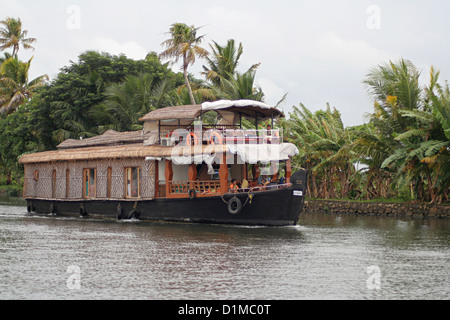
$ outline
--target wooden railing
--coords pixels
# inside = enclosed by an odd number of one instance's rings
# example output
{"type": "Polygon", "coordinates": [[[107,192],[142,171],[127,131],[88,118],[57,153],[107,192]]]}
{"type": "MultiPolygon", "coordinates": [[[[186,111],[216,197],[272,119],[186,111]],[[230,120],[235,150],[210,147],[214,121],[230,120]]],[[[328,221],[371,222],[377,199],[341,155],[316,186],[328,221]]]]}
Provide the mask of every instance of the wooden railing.
{"type": "Polygon", "coordinates": [[[169,190],[172,195],[188,195],[190,189],[194,189],[197,195],[220,193],[220,181],[210,180],[212,181],[183,181],[181,182],[177,181],[173,181],[169,182],[169,190]]]}
{"type": "MultiPolygon", "coordinates": [[[[169,182],[170,194],[168,197],[179,197],[181,198],[189,196],[189,191],[193,189],[195,192],[195,196],[215,196],[220,195],[220,181],[195,181],[191,182],[187,181],[172,181],[174,182],[169,182]]],[[[275,190],[287,188],[293,185],[291,184],[270,184],[265,186],[259,186],[251,187],[243,189],[237,189],[235,192],[250,193],[275,190]]],[[[230,193],[234,192],[230,190],[230,193]]]]}

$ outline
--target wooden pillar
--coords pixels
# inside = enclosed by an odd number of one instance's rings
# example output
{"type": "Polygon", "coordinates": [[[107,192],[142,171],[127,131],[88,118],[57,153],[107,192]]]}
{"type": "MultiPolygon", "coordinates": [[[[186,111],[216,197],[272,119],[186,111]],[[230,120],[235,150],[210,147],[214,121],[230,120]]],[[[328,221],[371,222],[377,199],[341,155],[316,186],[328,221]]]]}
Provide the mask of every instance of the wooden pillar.
{"type": "Polygon", "coordinates": [[[28,176],[28,165],[25,165],[24,168],[24,174],[23,191],[23,197],[27,197],[28,193],[27,194],[28,186],[28,179],[29,181],[27,174],[28,176]]]}
{"type": "Polygon", "coordinates": [[[256,182],[259,177],[260,175],[260,169],[258,164],[254,164],[252,170],[253,178],[256,182]]]}
{"type": "Polygon", "coordinates": [[[243,179],[248,180],[248,167],[247,163],[244,163],[243,166],[243,171],[242,173],[243,179]]]}
{"type": "Polygon", "coordinates": [[[189,166],[188,173],[188,178],[190,182],[190,189],[195,189],[195,186],[193,182],[197,181],[196,180],[197,175],[197,171],[196,164],[192,164],[189,166]]]}
{"type": "Polygon", "coordinates": [[[197,176],[197,171],[196,164],[192,164],[189,166],[188,173],[188,177],[189,181],[195,181],[197,176]]]}
{"type": "Polygon", "coordinates": [[[157,160],[155,160],[155,175],[154,173],[155,181],[155,198],[158,198],[159,196],[159,161],[157,160]]]}
{"type": "Polygon", "coordinates": [[[291,159],[290,158],[287,162],[286,160],[286,166],[285,173],[286,183],[290,183],[290,180],[292,173],[291,159]]]}
{"type": "Polygon", "coordinates": [[[221,193],[227,193],[228,191],[228,181],[229,173],[226,158],[226,152],[224,152],[223,155],[222,162],[220,166],[219,172],[220,182],[221,187],[220,190],[221,193]]]}
{"type": "Polygon", "coordinates": [[[166,162],[165,169],[166,188],[166,197],[167,197],[171,194],[170,190],[171,190],[170,186],[170,182],[171,182],[173,178],[173,174],[172,161],[170,161],[166,159],[165,164],[166,162]]]}

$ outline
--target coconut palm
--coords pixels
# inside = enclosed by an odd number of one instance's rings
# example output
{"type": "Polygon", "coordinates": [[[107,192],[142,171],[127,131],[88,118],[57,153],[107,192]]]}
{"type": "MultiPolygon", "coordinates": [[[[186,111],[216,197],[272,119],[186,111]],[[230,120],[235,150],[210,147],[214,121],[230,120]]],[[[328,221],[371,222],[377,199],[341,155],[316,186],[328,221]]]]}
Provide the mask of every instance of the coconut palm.
{"type": "MultiPolygon", "coordinates": [[[[232,80],[237,72],[237,68],[240,58],[243,53],[243,47],[241,42],[238,48],[236,48],[236,44],[234,38],[227,41],[226,46],[222,46],[213,41],[214,45],[210,45],[212,52],[212,58],[206,57],[208,67],[203,66],[204,71],[203,73],[209,81],[211,81],[213,85],[220,86],[223,80],[232,80]]],[[[247,72],[255,69],[261,64],[255,64],[247,72]]]]}
{"type": "Polygon", "coordinates": [[[4,50],[6,49],[13,48],[12,56],[15,56],[19,51],[20,45],[22,45],[24,49],[35,49],[31,44],[36,42],[36,38],[27,38],[28,30],[22,30],[22,22],[20,18],[17,19],[13,18],[7,18],[4,20],[0,21],[0,25],[3,26],[0,30],[0,50],[4,50]]]}
{"type": "Polygon", "coordinates": [[[163,42],[162,45],[166,47],[166,50],[162,52],[159,56],[164,59],[169,58],[175,58],[174,62],[178,62],[182,58],[182,67],[184,75],[185,83],[189,93],[191,104],[196,104],[196,103],[188,77],[188,67],[195,63],[197,57],[200,58],[204,58],[209,54],[207,50],[203,49],[199,45],[202,41],[204,36],[196,36],[199,29],[193,26],[189,26],[183,23],[173,23],[169,33],[171,37],[163,42]]]}
{"type": "Polygon", "coordinates": [[[221,82],[219,86],[214,86],[212,89],[216,96],[221,99],[237,100],[242,99],[248,99],[258,101],[264,101],[264,94],[261,88],[255,83],[255,78],[256,72],[253,68],[245,73],[236,73],[235,76],[229,79],[221,78],[221,82]]]}
{"type": "Polygon", "coordinates": [[[18,60],[17,55],[4,61],[0,68],[0,114],[7,115],[15,111],[19,105],[33,96],[34,92],[48,80],[48,76],[46,75],[40,76],[31,81],[28,80],[30,66],[33,58],[32,58],[27,62],[22,62],[18,60]]]}
{"type": "Polygon", "coordinates": [[[374,129],[371,135],[361,134],[359,139],[354,142],[353,150],[370,161],[370,172],[383,176],[390,175],[386,181],[395,182],[394,187],[409,186],[413,195],[419,200],[441,201],[448,196],[448,178],[449,143],[447,133],[450,137],[450,112],[448,108],[449,100],[448,87],[443,88],[438,83],[438,74],[431,69],[430,85],[423,89],[419,84],[419,73],[412,63],[402,59],[397,64],[391,63],[386,66],[380,66],[372,71],[363,82],[368,86],[369,92],[374,99],[375,111],[370,117],[370,121],[374,129]]]}
{"type": "Polygon", "coordinates": [[[212,52],[212,58],[207,57],[206,59],[209,67],[203,66],[205,72],[203,73],[206,77],[206,79],[210,81],[215,85],[220,85],[223,79],[230,80],[233,76],[235,74],[239,59],[243,53],[243,47],[240,42],[238,49],[236,47],[234,39],[229,39],[226,46],[222,46],[213,41],[214,45],[210,45],[212,52]]]}
{"type": "Polygon", "coordinates": [[[435,72],[432,67],[430,74],[430,85],[425,89],[427,100],[423,110],[400,110],[402,116],[410,118],[414,124],[410,129],[394,138],[402,144],[383,162],[382,167],[394,167],[398,175],[406,173],[406,178],[413,183],[414,189],[418,198],[422,200],[431,200],[431,202],[441,202],[448,198],[450,185],[450,91],[448,85],[444,87],[438,84],[439,73],[435,72]]]}

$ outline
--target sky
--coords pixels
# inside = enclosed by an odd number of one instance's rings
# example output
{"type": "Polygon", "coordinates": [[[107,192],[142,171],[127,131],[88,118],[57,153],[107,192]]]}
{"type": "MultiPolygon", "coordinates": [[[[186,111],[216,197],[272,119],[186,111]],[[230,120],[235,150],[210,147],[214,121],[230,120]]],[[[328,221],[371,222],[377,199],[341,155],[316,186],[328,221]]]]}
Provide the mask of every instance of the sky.
{"type": "MultiPolygon", "coordinates": [[[[61,68],[77,61],[80,54],[89,50],[125,55],[133,59],[143,59],[150,50],[159,53],[163,51],[162,42],[167,39],[170,25],[176,22],[181,22],[201,28],[198,34],[205,35],[202,46],[208,50],[212,40],[224,46],[228,39],[234,39],[245,48],[237,71],[244,72],[254,64],[261,63],[256,75],[256,82],[264,90],[266,103],[274,105],[287,93],[287,98],[280,107],[287,115],[301,103],[311,110],[325,109],[327,104],[340,110],[345,127],[366,123],[365,115],[373,111],[373,103],[362,82],[371,69],[391,61],[395,62],[402,58],[409,60],[422,72],[421,81],[424,86],[429,80],[429,70],[431,66],[441,72],[440,82],[450,79],[450,18],[450,0],[397,0],[393,1],[375,0],[277,0],[229,0],[225,1],[207,0],[107,0],[0,0],[0,20],[9,17],[20,17],[29,37],[37,38],[34,51],[20,50],[19,55],[23,61],[33,56],[30,79],[46,73],[53,80],[61,68]]],[[[193,75],[200,79],[204,60],[199,60],[189,69],[193,75]]],[[[178,65],[172,65],[174,71],[181,71],[178,65]]]]}

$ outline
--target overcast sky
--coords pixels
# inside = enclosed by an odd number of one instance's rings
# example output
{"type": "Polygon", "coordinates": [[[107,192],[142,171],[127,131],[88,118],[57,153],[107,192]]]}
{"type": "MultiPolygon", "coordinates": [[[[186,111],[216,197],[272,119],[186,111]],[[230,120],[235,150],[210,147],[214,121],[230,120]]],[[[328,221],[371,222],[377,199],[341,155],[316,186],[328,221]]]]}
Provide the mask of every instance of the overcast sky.
{"type": "MultiPolygon", "coordinates": [[[[361,81],[371,68],[391,61],[397,61],[402,57],[412,61],[423,73],[423,82],[427,82],[429,69],[432,65],[441,72],[441,82],[450,79],[450,0],[428,0],[424,1],[402,0],[391,1],[371,0],[324,0],[320,1],[270,0],[249,1],[181,0],[88,0],[0,0],[0,20],[9,17],[20,17],[29,36],[38,39],[34,52],[21,50],[20,57],[24,60],[34,55],[31,77],[46,74],[54,79],[62,66],[70,65],[70,60],[77,61],[78,55],[90,49],[116,54],[122,53],[133,59],[143,59],[149,51],[162,52],[161,43],[168,38],[167,33],[172,23],[180,22],[201,27],[200,33],[206,35],[203,47],[208,48],[212,40],[224,45],[229,38],[243,43],[244,51],[238,70],[245,71],[254,63],[262,63],[257,72],[257,82],[266,94],[266,102],[273,105],[287,92],[289,96],[281,108],[286,113],[292,112],[292,106],[302,103],[312,110],[324,109],[327,103],[341,111],[345,126],[363,124],[365,113],[372,112],[372,104],[361,81]]],[[[199,60],[190,71],[199,78],[203,61],[199,60]]],[[[175,65],[175,71],[181,71],[175,65]]]]}

